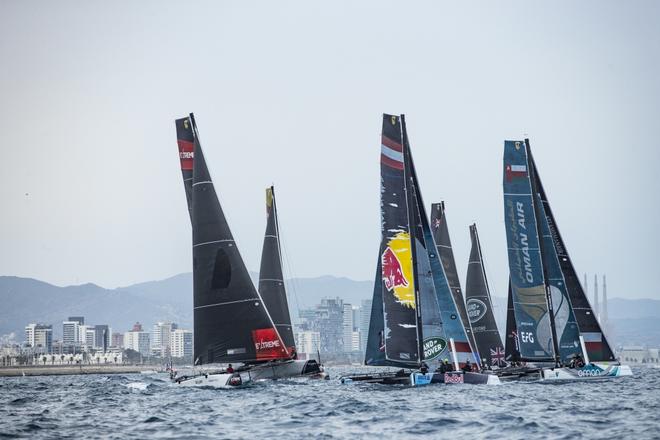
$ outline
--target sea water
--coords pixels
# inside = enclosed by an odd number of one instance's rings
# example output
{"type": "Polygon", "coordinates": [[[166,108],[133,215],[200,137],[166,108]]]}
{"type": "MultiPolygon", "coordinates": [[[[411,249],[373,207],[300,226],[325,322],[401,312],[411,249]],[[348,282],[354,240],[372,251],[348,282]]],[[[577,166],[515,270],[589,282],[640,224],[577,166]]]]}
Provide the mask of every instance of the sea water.
{"type": "Polygon", "coordinates": [[[215,438],[263,440],[275,438],[397,438],[498,438],[511,439],[534,438],[631,438],[635,439],[660,438],[660,369],[634,368],[634,376],[612,380],[557,384],[511,382],[496,386],[472,385],[433,385],[415,388],[401,386],[342,384],[336,378],[343,373],[370,371],[366,368],[329,368],[331,380],[298,379],[260,382],[246,388],[226,390],[185,388],[170,383],[166,375],[97,375],[0,378],[0,438],[134,438],[138,439],[215,438]]]}

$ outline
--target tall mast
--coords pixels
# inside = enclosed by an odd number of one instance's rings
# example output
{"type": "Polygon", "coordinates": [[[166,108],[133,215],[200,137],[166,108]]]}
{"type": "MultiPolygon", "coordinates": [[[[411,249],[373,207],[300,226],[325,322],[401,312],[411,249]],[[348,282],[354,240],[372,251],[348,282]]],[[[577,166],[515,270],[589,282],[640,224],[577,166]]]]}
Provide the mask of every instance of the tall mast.
{"type": "Polygon", "coordinates": [[[598,291],[598,281],[597,274],[594,274],[594,312],[597,319],[600,323],[600,317],[601,319],[600,312],[599,298],[598,291]]]}
{"type": "Polygon", "coordinates": [[[545,245],[542,236],[542,230],[540,222],[541,216],[544,215],[541,211],[538,205],[537,200],[539,193],[535,170],[532,164],[533,162],[529,139],[525,138],[525,143],[527,150],[527,165],[530,175],[532,194],[532,204],[536,219],[536,227],[539,232],[539,242],[540,256],[547,302],[550,321],[555,363],[558,367],[560,364],[560,354],[554,314],[554,310],[551,293],[546,267],[543,261],[545,253],[544,247],[545,245]]]}
{"type": "Polygon", "coordinates": [[[602,282],[602,297],[601,318],[601,322],[604,328],[607,324],[608,317],[607,314],[607,298],[606,281],[606,277],[603,273],[602,282]]]}
{"type": "Polygon", "coordinates": [[[418,345],[418,358],[420,365],[423,361],[423,345],[422,322],[418,272],[417,271],[416,244],[416,240],[415,236],[417,225],[410,224],[415,220],[415,205],[416,203],[414,179],[411,164],[411,157],[406,126],[405,119],[405,115],[401,115],[401,123],[403,146],[404,170],[404,191],[406,196],[408,216],[410,243],[411,249],[412,267],[413,281],[415,292],[417,333],[418,345]]]}

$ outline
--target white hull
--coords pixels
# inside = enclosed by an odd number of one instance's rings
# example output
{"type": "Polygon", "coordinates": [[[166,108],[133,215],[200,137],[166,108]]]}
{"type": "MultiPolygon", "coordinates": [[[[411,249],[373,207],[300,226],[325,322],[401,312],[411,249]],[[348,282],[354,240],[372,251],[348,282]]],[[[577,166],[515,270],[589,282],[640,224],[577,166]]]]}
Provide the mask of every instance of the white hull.
{"type": "Polygon", "coordinates": [[[598,380],[623,377],[632,376],[632,371],[630,367],[626,365],[609,365],[592,363],[582,368],[545,368],[541,370],[541,381],[555,382],[568,381],[598,380]]]}
{"type": "Polygon", "coordinates": [[[222,388],[226,389],[242,387],[251,382],[250,373],[243,373],[238,374],[226,373],[203,374],[183,379],[175,382],[180,386],[185,387],[201,387],[222,388]]]}
{"type": "Polygon", "coordinates": [[[284,378],[301,377],[310,377],[325,378],[326,376],[323,367],[313,362],[315,368],[309,368],[313,365],[307,360],[291,360],[282,362],[273,362],[254,366],[249,370],[252,380],[268,380],[284,378]]]}

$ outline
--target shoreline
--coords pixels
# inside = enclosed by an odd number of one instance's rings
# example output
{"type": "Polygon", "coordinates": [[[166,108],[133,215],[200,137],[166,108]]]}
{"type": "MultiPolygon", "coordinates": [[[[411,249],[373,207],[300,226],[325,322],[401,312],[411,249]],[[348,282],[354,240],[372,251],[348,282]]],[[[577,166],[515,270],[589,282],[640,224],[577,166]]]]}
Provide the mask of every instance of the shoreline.
{"type": "Polygon", "coordinates": [[[152,365],[78,365],[56,366],[38,366],[32,365],[30,366],[22,366],[0,367],[0,377],[40,376],[67,375],[104,374],[140,373],[146,371],[156,371],[161,367],[152,365]]]}

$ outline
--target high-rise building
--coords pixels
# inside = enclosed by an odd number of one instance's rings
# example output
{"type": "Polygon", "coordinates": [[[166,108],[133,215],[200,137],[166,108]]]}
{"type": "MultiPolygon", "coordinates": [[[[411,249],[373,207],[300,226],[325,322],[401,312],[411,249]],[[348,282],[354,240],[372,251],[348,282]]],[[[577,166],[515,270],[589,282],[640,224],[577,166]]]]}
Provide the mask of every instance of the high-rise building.
{"type": "Polygon", "coordinates": [[[144,356],[149,356],[151,351],[150,340],[150,333],[143,331],[131,331],[124,333],[124,339],[123,341],[124,349],[128,349],[133,350],[140,353],[144,356]]]}
{"type": "Polygon", "coordinates": [[[112,333],[111,340],[111,347],[122,349],[124,345],[123,343],[124,339],[124,334],[115,332],[116,333],[112,333]]]}
{"type": "Polygon", "coordinates": [[[143,330],[142,326],[140,322],[136,322],[133,326],[132,331],[143,331],[143,330]]]}
{"type": "Polygon", "coordinates": [[[342,335],[342,339],[343,351],[350,352],[352,348],[352,335],[354,327],[353,314],[353,308],[351,304],[345,303],[343,305],[343,314],[342,335]]]}
{"type": "Polygon", "coordinates": [[[173,330],[177,329],[177,325],[175,323],[167,322],[159,322],[154,325],[152,330],[151,347],[152,355],[157,356],[166,357],[170,355],[171,351],[171,335],[173,330]]]}
{"type": "Polygon", "coordinates": [[[46,353],[52,353],[52,325],[47,325],[35,323],[30,323],[25,327],[26,333],[26,339],[27,345],[33,348],[35,352],[46,353]]]}
{"type": "Polygon", "coordinates": [[[295,335],[296,342],[296,346],[299,353],[308,355],[312,354],[316,354],[320,349],[321,340],[319,332],[315,331],[298,331],[295,335]]]}
{"type": "Polygon", "coordinates": [[[304,310],[300,312],[300,316],[304,321],[300,327],[304,331],[318,332],[320,337],[320,351],[330,353],[339,353],[343,352],[344,343],[343,332],[343,301],[339,298],[324,298],[319,306],[318,304],[314,309],[304,310]]]}
{"type": "Polygon", "coordinates": [[[360,350],[360,334],[359,330],[357,330],[352,332],[352,339],[350,349],[350,351],[355,352],[361,351],[360,350]]]}
{"type": "Polygon", "coordinates": [[[107,349],[110,345],[111,330],[108,325],[95,325],[94,328],[95,332],[94,347],[98,349],[103,349],[101,350],[107,351],[107,349]]]}
{"type": "Polygon", "coordinates": [[[78,345],[80,341],[79,336],[79,322],[75,320],[69,320],[67,321],[63,321],[63,340],[62,338],[63,345],[71,346],[78,345]]]}
{"type": "Polygon", "coordinates": [[[372,304],[372,300],[362,300],[361,304],[360,313],[359,330],[360,328],[360,351],[366,351],[367,340],[368,336],[369,326],[372,304]]]}
{"type": "Polygon", "coordinates": [[[172,331],[170,340],[171,346],[171,356],[174,358],[183,358],[192,359],[193,353],[193,334],[191,330],[176,329],[172,331]]]}
{"type": "Polygon", "coordinates": [[[76,322],[79,325],[84,325],[84,317],[82,316],[73,316],[68,318],[68,321],[72,322],[76,322]]]}
{"type": "Polygon", "coordinates": [[[91,349],[95,347],[96,338],[96,334],[95,327],[91,325],[78,325],[79,335],[79,342],[83,349],[87,350],[91,349]]]}

